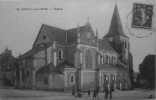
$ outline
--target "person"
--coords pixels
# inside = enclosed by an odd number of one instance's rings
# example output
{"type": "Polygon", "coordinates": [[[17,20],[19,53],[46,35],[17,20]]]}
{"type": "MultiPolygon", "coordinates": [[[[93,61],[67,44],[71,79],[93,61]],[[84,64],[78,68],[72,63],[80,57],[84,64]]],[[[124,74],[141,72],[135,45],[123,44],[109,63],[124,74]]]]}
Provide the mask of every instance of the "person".
{"type": "Polygon", "coordinates": [[[97,93],[96,90],[96,88],[93,93],[93,100],[96,100],[97,93]]]}
{"type": "Polygon", "coordinates": [[[150,94],[149,99],[152,99],[152,95],[151,96],[150,94]]]}
{"type": "Polygon", "coordinates": [[[109,96],[110,100],[112,99],[112,90],[113,89],[109,88],[109,96]]]}
{"type": "Polygon", "coordinates": [[[75,95],[75,87],[73,85],[72,94],[74,97],[75,95]]]}
{"type": "Polygon", "coordinates": [[[108,98],[108,93],[109,95],[108,88],[106,86],[105,91],[105,99],[107,100],[108,98]]]}
{"type": "Polygon", "coordinates": [[[88,88],[88,98],[90,95],[90,90],[88,88]]]}
{"type": "Polygon", "coordinates": [[[97,100],[98,100],[98,96],[99,88],[97,86],[96,91],[96,96],[97,100]]]}

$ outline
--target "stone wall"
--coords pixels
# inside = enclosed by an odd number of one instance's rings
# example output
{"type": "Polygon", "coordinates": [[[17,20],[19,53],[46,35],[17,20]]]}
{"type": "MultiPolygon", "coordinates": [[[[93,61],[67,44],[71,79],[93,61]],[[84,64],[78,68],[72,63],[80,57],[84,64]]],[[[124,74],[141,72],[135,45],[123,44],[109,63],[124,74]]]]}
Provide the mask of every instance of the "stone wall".
{"type": "Polygon", "coordinates": [[[67,56],[67,60],[70,64],[74,65],[74,54],[76,51],[76,44],[72,44],[74,45],[67,45],[67,50],[66,54],[67,56]]]}
{"type": "Polygon", "coordinates": [[[66,74],[65,79],[65,91],[70,91],[71,93],[73,86],[76,87],[76,81],[77,83],[76,76],[76,70],[66,70],[65,74],[66,72],[65,76],[66,74]],[[74,82],[71,82],[71,76],[74,76],[74,82]]]}
{"type": "MultiPolygon", "coordinates": [[[[34,59],[34,66],[36,71],[44,66],[45,66],[45,59],[34,59]]],[[[34,55],[34,58],[45,58],[45,51],[43,50],[34,55]]]]}
{"type": "Polygon", "coordinates": [[[83,91],[87,91],[89,89],[93,91],[96,87],[96,72],[94,71],[83,71],[83,75],[82,78],[83,76],[82,80],[83,82],[82,83],[83,91]]]}
{"type": "Polygon", "coordinates": [[[49,78],[48,77],[50,76],[47,75],[39,74],[37,75],[36,76],[36,89],[45,90],[49,90],[49,78]]]}
{"type": "Polygon", "coordinates": [[[51,75],[51,83],[50,90],[59,91],[64,91],[64,75],[51,75]]]}

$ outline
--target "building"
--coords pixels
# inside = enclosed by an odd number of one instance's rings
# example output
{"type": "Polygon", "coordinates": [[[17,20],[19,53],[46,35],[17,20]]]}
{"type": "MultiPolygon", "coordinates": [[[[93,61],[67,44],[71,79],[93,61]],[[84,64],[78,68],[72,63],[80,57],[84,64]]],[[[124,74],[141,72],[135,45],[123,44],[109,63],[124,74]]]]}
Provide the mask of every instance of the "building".
{"type": "Polygon", "coordinates": [[[130,52],[130,48],[129,39],[124,33],[121,22],[118,10],[117,5],[115,5],[114,11],[109,30],[107,34],[101,39],[98,38],[98,30],[94,34],[91,25],[88,19],[87,23],[83,26],[79,26],[79,25],[75,28],[66,30],[51,26],[43,24],[33,45],[31,50],[20,56],[19,57],[20,61],[19,80],[19,87],[22,88],[39,89],[44,90],[49,90],[70,91],[73,87],[73,86],[82,91],[85,91],[89,89],[93,90],[98,87],[100,90],[104,90],[105,87],[110,87],[113,89],[127,90],[131,88],[130,76],[129,69],[133,69],[130,65],[131,59],[132,61],[132,56],[130,52]]]}
{"type": "Polygon", "coordinates": [[[15,62],[16,58],[12,55],[12,51],[7,48],[4,50],[6,51],[1,54],[0,55],[0,78],[1,82],[4,82],[4,85],[14,86],[15,82],[15,62]]]}

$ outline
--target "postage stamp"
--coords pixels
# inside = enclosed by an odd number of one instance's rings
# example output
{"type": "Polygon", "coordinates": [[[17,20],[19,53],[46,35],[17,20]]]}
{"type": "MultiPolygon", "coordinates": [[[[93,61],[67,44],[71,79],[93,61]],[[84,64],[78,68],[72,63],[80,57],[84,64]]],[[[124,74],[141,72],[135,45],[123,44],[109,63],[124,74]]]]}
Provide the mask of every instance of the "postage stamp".
{"type": "Polygon", "coordinates": [[[153,9],[153,5],[143,4],[138,3],[134,3],[133,6],[133,10],[132,17],[133,15],[132,20],[132,28],[138,28],[147,29],[151,29],[152,27],[152,21],[153,9]]]}

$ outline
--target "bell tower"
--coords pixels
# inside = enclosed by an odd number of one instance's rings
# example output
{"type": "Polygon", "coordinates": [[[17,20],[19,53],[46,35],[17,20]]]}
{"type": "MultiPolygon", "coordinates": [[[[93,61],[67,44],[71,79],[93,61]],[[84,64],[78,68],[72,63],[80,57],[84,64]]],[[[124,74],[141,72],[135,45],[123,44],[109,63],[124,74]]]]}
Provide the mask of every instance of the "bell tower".
{"type": "Polygon", "coordinates": [[[108,33],[102,38],[104,39],[108,39],[111,43],[114,48],[119,54],[119,59],[123,62],[127,64],[128,64],[128,61],[129,49],[130,51],[129,46],[129,39],[126,35],[123,30],[122,25],[120,18],[120,17],[119,13],[118,8],[116,3],[115,6],[113,14],[110,25],[108,33]]]}

